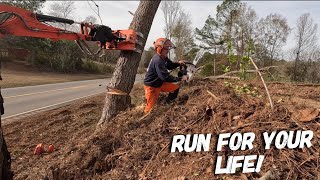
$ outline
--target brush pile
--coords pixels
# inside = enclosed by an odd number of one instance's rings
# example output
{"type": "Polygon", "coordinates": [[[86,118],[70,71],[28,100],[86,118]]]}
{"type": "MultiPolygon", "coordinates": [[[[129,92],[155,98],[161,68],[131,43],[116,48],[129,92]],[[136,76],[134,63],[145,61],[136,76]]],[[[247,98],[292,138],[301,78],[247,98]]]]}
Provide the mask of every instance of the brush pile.
{"type": "MultiPolygon", "coordinates": [[[[90,177],[106,179],[235,179],[256,179],[260,178],[283,179],[317,179],[320,175],[320,157],[319,140],[320,136],[319,109],[314,109],[315,113],[303,121],[295,115],[300,108],[302,113],[311,107],[300,106],[292,113],[285,102],[279,100],[275,103],[275,107],[272,111],[264,96],[259,96],[264,93],[262,88],[258,85],[254,88],[253,84],[245,85],[253,88],[257,96],[247,92],[241,93],[233,89],[239,89],[240,84],[233,88],[222,81],[196,80],[192,83],[181,88],[180,98],[174,104],[165,104],[161,97],[157,106],[149,116],[143,118],[143,105],[137,106],[118,115],[112,122],[108,122],[103,128],[98,130],[90,137],[79,142],[72,144],[73,147],[66,148],[71,152],[64,152],[70,154],[66,158],[50,168],[52,179],[62,179],[90,177]],[[238,173],[231,175],[214,175],[215,162],[218,155],[227,157],[233,155],[266,155],[260,172],[245,174],[238,173]],[[271,145],[271,149],[265,150],[262,137],[263,132],[281,131],[282,130],[288,131],[303,130],[312,130],[314,134],[311,148],[282,149],[280,150],[271,145]],[[169,153],[172,136],[179,134],[212,134],[210,152],[174,153],[169,153]],[[253,149],[242,151],[232,151],[227,148],[220,152],[216,152],[217,134],[240,132],[254,132],[256,136],[253,149]]],[[[143,90],[141,86],[135,95],[143,100],[143,90]]]]}

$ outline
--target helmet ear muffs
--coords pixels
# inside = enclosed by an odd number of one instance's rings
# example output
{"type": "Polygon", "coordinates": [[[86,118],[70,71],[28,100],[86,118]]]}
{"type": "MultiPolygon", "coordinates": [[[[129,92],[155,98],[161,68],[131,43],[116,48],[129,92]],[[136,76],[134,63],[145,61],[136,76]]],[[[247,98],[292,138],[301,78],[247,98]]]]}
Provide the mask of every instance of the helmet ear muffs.
{"type": "Polygon", "coordinates": [[[156,47],[156,52],[159,54],[161,54],[162,48],[158,47],[156,47]]]}

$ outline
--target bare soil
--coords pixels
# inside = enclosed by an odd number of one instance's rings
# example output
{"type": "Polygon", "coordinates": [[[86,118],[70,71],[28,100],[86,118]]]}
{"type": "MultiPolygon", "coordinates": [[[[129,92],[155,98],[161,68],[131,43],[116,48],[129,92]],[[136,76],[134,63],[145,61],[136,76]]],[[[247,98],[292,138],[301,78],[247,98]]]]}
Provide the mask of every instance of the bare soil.
{"type": "Polygon", "coordinates": [[[158,105],[150,115],[143,118],[144,91],[141,84],[136,85],[131,93],[134,105],[132,108],[118,114],[112,122],[108,122],[101,128],[95,130],[103,106],[104,96],[99,96],[78,101],[71,105],[24,118],[3,126],[4,134],[12,156],[12,167],[15,172],[15,179],[159,179],[257,179],[270,170],[276,175],[276,179],[317,179],[320,175],[320,150],[319,146],[320,130],[320,86],[300,86],[277,83],[268,85],[276,107],[271,110],[262,85],[258,82],[246,82],[251,86],[257,87],[261,98],[245,94],[236,94],[233,89],[224,85],[223,81],[198,80],[189,85],[183,86],[176,102],[172,104],[164,104],[164,96],[160,97],[158,105]],[[305,129],[312,130],[314,134],[311,147],[302,149],[286,149],[278,150],[274,148],[267,150],[263,148],[262,140],[260,134],[266,132],[285,130],[302,130],[305,129]],[[229,156],[234,155],[246,155],[249,154],[266,155],[261,171],[257,173],[226,175],[213,175],[217,155],[229,156]],[[170,142],[173,135],[180,134],[195,134],[194,133],[213,134],[209,152],[178,153],[169,153],[170,142]],[[215,151],[216,135],[223,132],[254,132],[257,136],[252,150],[238,151],[232,151],[227,148],[220,152],[215,151]],[[33,155],[33,150],[38,143],[44,143],[46,148],[52,143],[57,149],[51,154],[33,155]],[[210,93],[214,94],[218,99],[214,98],[210,93]]]}

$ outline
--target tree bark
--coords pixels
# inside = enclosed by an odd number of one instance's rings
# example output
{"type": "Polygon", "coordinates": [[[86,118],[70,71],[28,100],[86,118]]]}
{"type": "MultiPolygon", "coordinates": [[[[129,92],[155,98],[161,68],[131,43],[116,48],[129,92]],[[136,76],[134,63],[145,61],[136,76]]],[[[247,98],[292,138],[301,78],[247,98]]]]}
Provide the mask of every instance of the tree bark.
{"type": "MultiPolygon", "coordinates": [[[[9,151],[7,150],[7,146],[5,141],[4,138],[2,129],[1,124],[1,115],[2,113],[0,111],[0,179],[3,180],[12,180],[13,178],[13,174],[11,170],[11,159],[9,151]]],[[[3,99],[1,93],[1,87],[0,90],[0,104],[2,107],[3,103],[3,99]]],[[[1,106],[0,108],[2,108],[1,106]]]]}
{"type": "Polygon", "coordinates": [[[297,69],[299,61],[299,51],[296,56],[296,58],[294,66],[294,71],[293,73],[294,77],[293,79],[296,83],[297,79],[297,69]]]}
{"type": "MultiPolygon", "coordinates": [[[[131,51],[121,51],[120,55],[117,62],[113,76],[108,86],[125,92],[129,94],[134,84],[137,71],[141,57],[141,54],[131,51]]],[[[132,21],[129,28],[141,33],[142,33],[145,38],[140,38],[138,39],[142,44],[141,50],[143,50],[155,15],[161,0],[155,0],[153,1],[141,1],[135,13],[132,21]]],[[[109,121],[119,112],[124,110],[131,105],[131,100],[130,96],[126,96],[112,95],[107,94],[105,100],[105,104],[102,113],[102,115],[98,123],[98,126],[102,125],[104,122],[109,121]]]]}

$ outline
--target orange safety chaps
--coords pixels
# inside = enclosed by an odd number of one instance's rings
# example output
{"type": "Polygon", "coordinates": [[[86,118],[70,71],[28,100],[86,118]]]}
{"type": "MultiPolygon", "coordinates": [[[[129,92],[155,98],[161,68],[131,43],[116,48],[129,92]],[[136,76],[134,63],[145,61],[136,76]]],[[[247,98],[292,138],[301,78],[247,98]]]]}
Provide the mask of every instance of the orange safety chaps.
{"type": "Polygon", "coordinates": [[[157,88],[156,88],[149,86],[144,86],[146,100],[147,102],[144,112],[146,114],[151,111],[151,110],[157,102],[160,92],[169,92],[168,99],[168,100],[172,100],[176,98],[178,93],[179,87],[178,85],[170,82],[164,82],[161,87],[157,88]]]}

